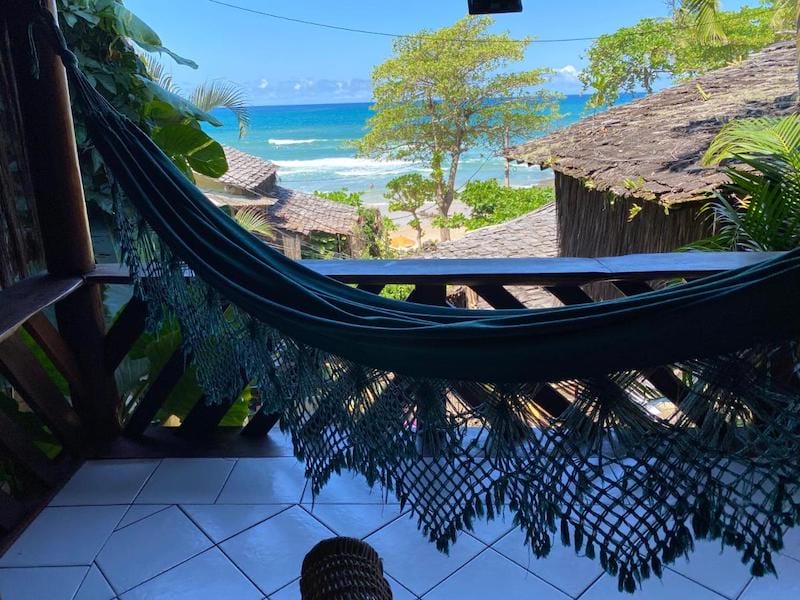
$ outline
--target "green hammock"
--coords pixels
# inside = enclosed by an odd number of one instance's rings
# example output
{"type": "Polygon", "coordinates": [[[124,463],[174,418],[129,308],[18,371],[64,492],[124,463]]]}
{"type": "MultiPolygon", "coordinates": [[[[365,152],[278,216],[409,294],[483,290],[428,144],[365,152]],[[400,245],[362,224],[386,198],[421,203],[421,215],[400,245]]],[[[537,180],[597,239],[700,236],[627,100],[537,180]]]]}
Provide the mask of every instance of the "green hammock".
{"type": "Polygon", "coordinates": [[[800,421],[798,383],[792,370],[800,322],[800,251],[758,265],[622,300],[544,310],[471,311],[398,302],[336,283],[277,253],[239,227],[205,198],[149,139],[90,86],[49,15],[43,14],[39,25],[61,54],[94,142],[118,188],[116,213],[125,259],[135,277],[135,293],[149,303],[151,325],[175,317],[209,402],[235,397],[249,381],[259,387],[265,412],[281,414],[281,427],[291,433],[296,455],[304,461],[314,494],[342,468],[360,472],[410,505],[423,531],[444,551],[477,518],[510,510],[537,557],[548,554],[554,534],[619,577],[620,589],[634,590],[638,582],[692,549],[694,537],[714,538],[741,551],[756,576],[774,571],[770,553],[780,549],[784,531],[800,519],[800,421]],[[641,371],[664,366],[680,377],[683,394],[672,417],[653,416],[642,399],[657,395],[641,371]],[[571,401],[562,409],[537,405],[537,396],[546,384],[559,388],[571,401]]]}

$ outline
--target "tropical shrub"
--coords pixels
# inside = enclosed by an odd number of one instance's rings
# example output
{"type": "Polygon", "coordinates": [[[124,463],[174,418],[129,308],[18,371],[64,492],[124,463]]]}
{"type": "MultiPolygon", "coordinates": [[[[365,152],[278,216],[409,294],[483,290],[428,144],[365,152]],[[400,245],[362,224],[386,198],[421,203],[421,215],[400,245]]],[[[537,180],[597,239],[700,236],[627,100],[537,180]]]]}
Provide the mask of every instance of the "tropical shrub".
{"type": "Polygon", "coordinates": [[[709,238],[693,245],[694,248],[719,250],[785,251],[800,247],[800,116],[792,115],[782,118],[768,117],[733,121],[721,130],[704,157],[705,164],[731,163],[725,171],[730,181],[721,187],[703,209],[712,222],[715,233],[709,238]]]}
{"type": "Polygon", "coordinates": [[[462,226],[470,230],[489,225],[502,223],[525,214],[554,201],[555,196],[553,187],[541,187],[519,188],[502,187],[496,179],[468,182],[458,198],[471,209],[470,215],[466,216],[462,214],[455,215],[451,222],[451,226],[462,226]]]}

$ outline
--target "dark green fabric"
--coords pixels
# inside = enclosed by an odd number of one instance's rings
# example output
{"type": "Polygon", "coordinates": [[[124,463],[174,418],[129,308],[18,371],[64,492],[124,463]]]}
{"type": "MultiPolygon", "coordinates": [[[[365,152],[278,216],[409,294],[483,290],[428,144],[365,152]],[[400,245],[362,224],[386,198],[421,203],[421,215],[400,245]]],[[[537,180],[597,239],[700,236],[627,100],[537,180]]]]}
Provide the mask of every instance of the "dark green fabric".
{"type": "Polygon", "coordinates": [[[125,262],[132,268],[138,296],[147,301],[153,326],[166,316],[179,322],[183,346],[210,403],[235,399],[247,383],[257,388],[261,412],[279,415],[316,495],[334,473],[350,468],[409,504],[423,532],[444,551],[478,518],[509,512],[536,556],[548,554],[556,536],[618,577],[620,588],[633,591],[639,582],[692,550],[694,538],[716,539],[739,550],[755,575],[775,572],[771,554],[781,548],[784,531],[800,522],[800,400],[795,340],[800,332],[800,251],[758,265],[632,298],[549,310],[471,311],[395,302],[334,282],[267,248],[211,204],[142,133],[117,112],[87,83],[45,11],[42,31],[55,37],[95,143],[119,188],[115,209],[125,262]],[[652,380],[653,366],[681,392],[668,403],[652,380]],[[540,396],[551,388],[566,406],[547,408],[540,396]],[[197,277],[184,277],[188,265],[197,277]]]}
{"type": "Polygon", "coordinates": [[[244,230],[209,201],[136,126],[114,110],[73,67],[71,77],[90,115],[91,137],[122,189],[153,230],[199,277],[248,314],[304,342],[362,364],[410,375],[480,381],[523,381],[579,377],[629,368],[645,368],[687,358],[711,356],[749,346],[759,341],[785,339],[800,332],[800,250],[753,267],[729,272],[673,288],[609,302],[541,310],[474,311],[399,302],[346,286],[314,272],[280,254],[244,230]]]}

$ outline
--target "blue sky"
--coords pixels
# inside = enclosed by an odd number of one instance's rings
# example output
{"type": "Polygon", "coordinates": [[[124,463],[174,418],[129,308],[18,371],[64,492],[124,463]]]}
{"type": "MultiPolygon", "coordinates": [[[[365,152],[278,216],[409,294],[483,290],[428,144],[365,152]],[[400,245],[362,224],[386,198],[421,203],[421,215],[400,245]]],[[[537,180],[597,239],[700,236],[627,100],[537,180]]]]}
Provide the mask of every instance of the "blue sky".
{"type": "MultiPolygon", "coordinates": [[[[172,69],[176,82],[185,89],[205,80],[220,78],[234,81],[245,88],[253,105],[368,101],[370,97],[369,79],[372,68],[391,55],[391,38],[328,30],[276,20],[218,5],[205,0],[127,0],[126,5],[156,30],[168,48],[199,63],[197,70],[176,66],[172,69]]],[[[466,13],[467,0],[224,0],[232,4],[296,18],[356,28],[397,33],[412,33],[424,28],[433,29],[450,24],[466,13]]],[[[559,38],[588,37],[611,32],[645,17],[666,16],[668,11],[666,0],[524,0],[524,13],[496,16],[495,30],[508,30],[514,37],[559,38]]],[[[575,75],[585,64],[583,57],[590,42],[569,42],[553,44],[531,44],[521,68],[547,67],[558,70],[550,86],[566,93],[581,92],[575,75]]],[[[750,2],[746,0],[723,0],[724,9],[735,9],[750,2]]]]}

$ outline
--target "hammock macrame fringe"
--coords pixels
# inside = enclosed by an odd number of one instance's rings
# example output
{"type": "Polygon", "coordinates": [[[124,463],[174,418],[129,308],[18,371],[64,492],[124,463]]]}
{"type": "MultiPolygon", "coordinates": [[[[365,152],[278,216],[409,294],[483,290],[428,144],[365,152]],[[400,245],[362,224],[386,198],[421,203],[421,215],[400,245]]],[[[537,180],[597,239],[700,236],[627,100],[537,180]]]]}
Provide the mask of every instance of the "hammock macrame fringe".
{"type": "Polygon", "coordinates": [[[800,519],[800,416],[797,393],[772,377],[776,363],[794,355],[794,344],[744,350],[714,359],[690,360],[672,366],[690,391],[673,417],[665,419],[649,413],[646,399],[659,397],[636,371],[555,383],[574,397],[568,413],[556,419],[537,409],[534,397],[540,383],[502,384],[445,381],[399,375],[361,365],[301,343],[240,311],[198,278],[187,276],[187,266],[166,247],[127,203],[117,202],[116,213],[126,264],[137,274],[135,293],[151,307],[150,326],[155,332],[165,317],[178,319],[185,351],[190,356],[209,403],[236,398],[249,382],[259,390],[264,413],[281,415],[280,428],[291,434],[296,457],[303,461],[315,496],[333,475],[351,469],[411,507],[424,534],[445,553],[461,530],[471,530],[476,519],[492,519],[512,515],[536,557],[548,556],[555,538],[585,557],[598,560],[607,573],[618,577],[619,589],[631,592],[644,580],[693,550],[693,539],[714,539],[739,551],[755,576],[776,572],[771,555],[782,547],[783,532],[800,519]]]}
{"type": "Polygon", "coordinates": [[[179,322],[184,350],[210,403],[234,399],[248,383],[257,389],[263,412],[280,415],[316,496],[333,474],[353,470],[412,508],[422,532],[444,552],[477,520],[511,515],[537,557],[547,556],[556,540],[602,565],[628,591],[693,549],[694,539],[713,539],[737,549],[755,576],[776,572],[771,554],[782,548],[783,533],[800,520],[800,412],[794,341],[800,333],[800,253],[794,252],[766,264],[626,300],[543,311],[464,311],[391,302],[327,280],[282,257],[241,230],[204,198],[154,145],[90,86],[48,14],[38,23],[62,55],[94,141],[117,185],[115,209],[124,258],[134,277],[135,294],[147,303],[152,331],[166,318],[179,322]],[[660,366],[678,377],[685,392],[669,414],[654,414],[649,402],[662,396],[642,377],[641,368],[660,366]],[[553,385],[571,401],[564,414],[549,416],[535,402],[543,385],[553,385]]]}

